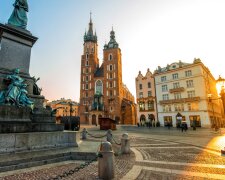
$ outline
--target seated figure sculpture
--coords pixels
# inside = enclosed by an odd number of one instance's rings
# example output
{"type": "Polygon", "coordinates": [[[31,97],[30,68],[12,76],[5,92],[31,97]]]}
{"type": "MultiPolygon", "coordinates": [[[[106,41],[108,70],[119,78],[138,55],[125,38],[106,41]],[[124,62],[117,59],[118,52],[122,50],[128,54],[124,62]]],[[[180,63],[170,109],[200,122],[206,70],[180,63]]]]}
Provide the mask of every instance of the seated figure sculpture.
{"type": "Polygon", "coordinates": [[[26,89],[25,89],[27,86],[28,85],[24,83],[24,79],[19,76],[19,74],[20,70],[18,68],[13,71],[13,74],[7,76],[5,80],[6,81],[8,86],[7,90],[3,91],[0,92],[0,104],[14,105],[19,107],[23,106],[30,107],[32,110],[34,106],[34,103],[28,98],[26,89]]]}

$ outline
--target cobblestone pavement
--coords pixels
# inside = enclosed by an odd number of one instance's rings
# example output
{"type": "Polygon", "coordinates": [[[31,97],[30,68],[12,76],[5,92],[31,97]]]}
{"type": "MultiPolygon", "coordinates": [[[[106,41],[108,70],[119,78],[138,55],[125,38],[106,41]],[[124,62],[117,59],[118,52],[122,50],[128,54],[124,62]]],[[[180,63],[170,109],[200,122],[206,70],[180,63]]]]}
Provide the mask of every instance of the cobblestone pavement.
{"type": "MultiPolygon", "coordinates": [[[[37,168],[29,168],[27,173],[26,170],[27,169],[16,171],[12,175],[8,175],[1,177],[1,174],[8,174],[6,173],[0,173],[0,180],[45,180],[53,178],[63,174],[65,172],[69,172],[70,170],[74,170],[75,168],[80,166],[80,165],[85,163],[86,162],[78,161],[70,161],[67,163],[59,163],[48,165],[37,168]]],[[[122,155],[120,153],[120,146],[113,144],[113,150],[115,154],[114,158],[115,160],[115,172],[116,176],[115,176],[114,180],[119,180],[129,172],[133,166],[135,162],[135,155],[132,151],[130,154],[122,155]]],[[[74,180],[98,180],[98,163],[95,161],[88,166],[78,172],[61,179],[74,180]]],[[[87,141],[94,141],[98,142],[103,140],[100,139],[90,139],[87,141]]]]}
{"type": "MultiPolygon", "coordinates": [[[[192,134],[188,138],[188,135],[175,132],[175,136],[178,133],[177,137],[171,136],[171,132],[167,135],[165,130],[162,136],[130,131],[129,136],[131,139],[131,145],[132,153],[128,155],[120,155],[120,148],[119,144],[121,135],[124,131],[113,131],[114,138],[117,144],[113,143],[113,149],[116,155],[115,158],[115,172],[116,176],[114,179],[130,180],[134,179],[141,180],[181,180],[179,179],[190,180],[225,179],[225,157],[222,157],[219,151],[219,147],[225,145],[224,136],[213,135],[207,139],[203,139],[204,135],[199,139],[198,135],[192,134]],[[213,144],[220,144],[212,147],[217,147],[217,149],[210,149],[210,143],[210,139],[213,139],[213,144]],[[185,141],[181,141],[184,136],[185,141]],[[209,144],[203,144],[203,141],[209,144]]],[[[0,172],[0,180],[37,180],[48,179],[54,177],[79,166],[84,162],[76,161],[72,161],[65,163],[58,163],[44,166],[30,170],[16,171],[12,174],[7,174],[3,177],[0,172]]],[[[80,179],[87,180],[98,179],[98,165],[96,161],[78,172],[63,179],[80,179]]],[[[105,140],[105,137],[101,138],[95,138],[89,136],[87,141],[90,141],[98,143],[105,140]]],[[[101,136],[105,134],[96,130],[95,131],[90,132],[96,136],[101,136]]]]}
{"type": "Polygon", "coordinates": [[[146,138],[136,137],[132,142],[132,149],[135,153],[136,157],[135,163],[132,169],[127,175],[123,177],[124,180],[129,179],[145,180],[152,179],[160,180],[169,179],[178,179],[183,179],[187,180],[192,179],[225,179],[225,158],[220,153],[193,145],[166,141],[162,140],[158,140],[144,137],[146,138]]]}

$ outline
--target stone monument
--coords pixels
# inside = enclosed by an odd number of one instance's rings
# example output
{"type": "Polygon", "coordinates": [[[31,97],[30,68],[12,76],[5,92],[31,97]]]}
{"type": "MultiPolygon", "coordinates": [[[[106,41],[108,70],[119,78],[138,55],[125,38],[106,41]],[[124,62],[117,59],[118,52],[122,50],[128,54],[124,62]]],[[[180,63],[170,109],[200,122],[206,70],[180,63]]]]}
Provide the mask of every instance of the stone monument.
{"type": "Polygon", "coordinates": [[[51,109],[46,109],[43,105],[45,97],[41,95],[41,90],[36,83],[39,78],[31,77],[29,73],[31,50],[38,38],[34,36],[26,29],[27,23],[27,19],[28,5],[27,0],[15,0],[13,12],[8,21],[8,24],[0,24],[0,153],[9,152],[15,152],[18,150],[47,149],[45,148],[60,147],[77,146],[76,137],[76,132],[63,132],[63,125],[59,125],[55,123],[55,117],[52,117],[51,113],[51,109]]]}

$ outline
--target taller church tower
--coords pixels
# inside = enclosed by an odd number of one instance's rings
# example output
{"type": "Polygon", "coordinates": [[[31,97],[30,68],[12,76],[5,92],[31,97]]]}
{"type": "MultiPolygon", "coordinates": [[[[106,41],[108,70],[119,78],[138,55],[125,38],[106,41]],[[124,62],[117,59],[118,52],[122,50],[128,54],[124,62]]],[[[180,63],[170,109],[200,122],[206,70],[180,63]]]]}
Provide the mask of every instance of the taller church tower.
{"type": "Polygon", "coordinates": [[[88,32],[85,31],[84,37],[83,52],[82,56],[81,57],[81,62],[80,91],[80,114],[81,122],[84,123],[89,123],[89,117],[88,113],[91,107],[92,101],[93,101],[94,91],[95,82],[94,81],[94,74],[99,66],[98,51],[97,37],[96,32],[94,34],[93,29],[93,25],[91,16],[90,15],[90,19],[88,32]]]}

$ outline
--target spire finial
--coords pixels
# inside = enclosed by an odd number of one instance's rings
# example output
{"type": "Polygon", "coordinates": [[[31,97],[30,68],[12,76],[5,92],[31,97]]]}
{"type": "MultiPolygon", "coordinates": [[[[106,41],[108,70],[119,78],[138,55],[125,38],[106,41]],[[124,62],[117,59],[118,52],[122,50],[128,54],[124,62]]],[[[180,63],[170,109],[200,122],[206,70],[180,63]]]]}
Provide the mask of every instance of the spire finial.
{"type": "Polygon", "coordinates": [[[92,12],[90,10],[90,22],[92,22],[92,12]]]}

